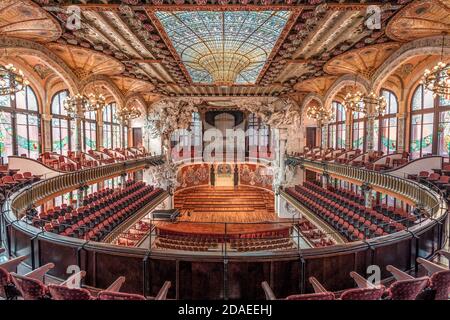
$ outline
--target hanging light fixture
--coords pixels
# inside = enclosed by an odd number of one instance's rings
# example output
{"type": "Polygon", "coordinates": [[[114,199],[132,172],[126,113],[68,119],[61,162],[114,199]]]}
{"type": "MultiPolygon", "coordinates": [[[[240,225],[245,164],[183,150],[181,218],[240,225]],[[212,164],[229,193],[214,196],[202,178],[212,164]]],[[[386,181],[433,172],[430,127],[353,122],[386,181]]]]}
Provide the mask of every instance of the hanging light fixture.
{"type": "Polygon", "coordinates": [[[386,108],[387,104],[386,99],[383,95],[379,96],[373,91],[366,95],[359,91],[357,89],[356,83],[357,79],[357,75],[355,75],[355,83],[353,89],[353,91],[348,93],[344,98],[343,105],[348,111],[362,113],[366,115],[381,115],[385,113],[386,108]],[[374,110],[369,110],[369,106],[374,106],[374,110]]]}
{"type": "Polygon", "coordinates": [[[315,106],[315,105],[309,107],[306,112],[308,118],[323,123],[330,121],[333,119],[333,115],[331,111],[330,110],[326,110],[323,106],[315,106]]]}
{"type": "Polygon", "coordinates": [[[130,120],[138,118],[141,116],[141,113],[135,104],[131,103],[117,110],[117,117],[119,121],[123,124],[125,124],[130,120]]]}
{"type": "Polygon", "coordinates": [[[442,44],[441,57],[440,62],[430,70],[428,69],[425,70],[421,81],[425,88],[432,92],[434,97],[440,96],[450,101],[450,63],[444,63],[444,57],[445,37],[447,33],[443,33],[442,44]]]}
{"type": "Polygon", "coordinates": [[[29,83],[28,79],[24,75],[23,70],[18,69],[12,64],[8,64],[6,65],[0,64],[0,96],[10,96],[12,100],[15,98],[15,94],[25,89],[25,88],[29,83]]]}
{"type": "Polygon", "coordinates": [[[79,113],[83,114],[86,112],[96,111],[102,109],[106,104],[106,99],[103,94],[99,93],[96,89],[95,80],[93,86],[93,91],[86,96],[86,95],[77,94],[73,96],[69,96],[64,100],[63,105],[64,109],[71,115],[75,116],[79,113]]]}

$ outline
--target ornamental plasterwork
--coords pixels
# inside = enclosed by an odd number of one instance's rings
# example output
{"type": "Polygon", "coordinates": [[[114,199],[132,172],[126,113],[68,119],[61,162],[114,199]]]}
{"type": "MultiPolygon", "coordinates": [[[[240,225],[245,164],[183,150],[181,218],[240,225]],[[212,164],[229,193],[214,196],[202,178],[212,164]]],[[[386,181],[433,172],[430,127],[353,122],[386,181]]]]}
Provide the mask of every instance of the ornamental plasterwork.
{"type": "Polygon", "coordinates": [[[153,137],[161,136],[164,140],[168,139],[173,132],[178,129],[187,129],[191,122],[193,113],[198,111],[197,105],[201,101],[197,101],[188,99],[163,99],[153,104],[149,113],[148,119],[150,132],[153,137]]]}
{"type": "Polygon", "coordinates": [[[163,165],[151,167],[149,170],[153,180],[152,184],[156,187],[161,188],[165,190],[174,190],[180,185],[177,178],[178,168],[180,167],[171,161],[166,161],[163,165]]]}
{"type": "Polygon", "coordinates": [[[274,128],[283,128],[291,126],[298,126],[300,123],[301,115],[301,111],[297,104],[290,99],[284,98],[280,98],[278,99],[273,99],[266,101],[247,99],[243,100],[239,105],[241,109],[255,114],[266,124],[274,128]]]}
{"type": "Polygon", "coordinates": [[[30,41],[22,39],[14,38],[0,37],[0,48],[9,48],[13,49],[14,55],[19,55],[22,53],[29,52],[29,54],[37,57],[46,63],[50,67],[55,71],[61,75],[68,84],[68,87],[72,92],[74,94],[78,93],[79,89],[79,82],[77,77],[70,67],[58,56],[54,53],[44,46],[35,42],[30,41]]]}

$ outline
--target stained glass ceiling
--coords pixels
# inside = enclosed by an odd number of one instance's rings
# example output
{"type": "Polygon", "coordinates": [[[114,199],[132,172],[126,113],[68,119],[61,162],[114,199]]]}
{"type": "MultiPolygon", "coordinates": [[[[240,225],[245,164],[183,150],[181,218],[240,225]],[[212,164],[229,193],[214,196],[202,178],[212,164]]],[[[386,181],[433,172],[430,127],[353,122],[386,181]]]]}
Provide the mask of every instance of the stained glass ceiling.
{"type": "Polygon", "coordinates": [[[221,85],[244,84],[254,84],[287,22],[290,15],[290,11],[241,11],[227,12],[205,11],[186,11],[168,12],[160,11],[156,14],[194,83],[200,83],[221,85]]]}

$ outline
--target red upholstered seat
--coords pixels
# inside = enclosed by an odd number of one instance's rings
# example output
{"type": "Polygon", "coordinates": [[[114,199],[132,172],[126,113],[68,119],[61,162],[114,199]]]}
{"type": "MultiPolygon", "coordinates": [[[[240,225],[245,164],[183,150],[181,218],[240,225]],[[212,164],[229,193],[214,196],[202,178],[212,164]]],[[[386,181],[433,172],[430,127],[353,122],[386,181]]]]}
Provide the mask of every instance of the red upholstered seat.
{"type": "Polygon", "coordinates": [[[286,297],[286,300],[333,300],[336,298],[335,297],[334,293],[330,292],[320,292],[322,293],[304,294],[293,295],[286,297]]]}
{"type": "Polygon", "coordinates": [[[419,293],[423,291],[428,285],[430,280],[429,277],[424,277],[420,278],[406,280],[402,280],[394,282],[389,288],[388,291],[390,299],[395,300],[415,300],[419,293]]]}
{"type": "Polygon", "coordinates": [[[21,289],[21,293],[24,300],[40,300],[48,298],[48,290],[46,286],[40,281],[36,279],[27,277],[16,277],[16,280],[19,285],[21,289]]]}
{"type": "Polygon", "coordinates": [[[430,287],[434,292],[435,290],[435,300],[447,300],[449,299],[450,291],[450,270],[446,270],[444,271],[436,272],[431,276],[430,281],[431,282],[430,287]]]}
{"type": "Polygon", "coordinates": [[[340,298],[342,300],[380,300],[385,290],[386,289],[382,286],[378,288],[366,288],[350,289],[343,292],[340,298]]]}
{"type": "Polygon", "coordinates": [[[98,294],[97,298],[100,300],[147,300],[144,296],[136,294],[124,293],[118,292],[104,291],[103,291],[98,294]]]}
{"type": "Polygon", "coordinates": [[[57,300],[92,300],[93,298],[88,290],[81,288],[71,288],[64,286],[54,285],[50,285],[49,284],[48,289],[51,295],[52,299],[57,300]]]}
{"type": "Polygon", "coordinates": [[[11,285],[11,277],[8,271],[0,267],[0,297],[6,298],[6,296],[7,286],[11,285]]]}

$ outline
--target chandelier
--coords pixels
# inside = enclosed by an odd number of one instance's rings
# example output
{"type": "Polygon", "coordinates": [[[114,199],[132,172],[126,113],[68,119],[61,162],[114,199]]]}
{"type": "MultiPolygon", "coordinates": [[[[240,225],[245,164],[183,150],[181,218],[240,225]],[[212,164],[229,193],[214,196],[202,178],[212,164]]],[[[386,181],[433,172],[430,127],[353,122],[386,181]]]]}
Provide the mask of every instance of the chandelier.
{"type": "Polygon", "coordinates": [[[137,107],[133,104],[129,104],[126,106],[118,109],[117,113],[117,117],[119,121],[123,124],[127,123],[130,120],[138,118],[141,116],[141,113],[137,107]]]}
{"type": "Polygon", "coordinates": [[[440,96],[450,101],[450,63],[443,63],[444,53],[445,37],[446,33],[443,33],[441,58],[440,62],[430,70],[428,69],[425,70],[421,81],[425,88],[432,92],[434,97],[440,96]]]}
{"type": "Polygon", "coordinates": [[[12,64],[8,64],[6,65],[0,64],[0,96],[10,96],[13,100],[16,93],[22,91],[29,83],[29,82],[21,70],[19,70],[12,64]]]}
{"type": "Polygon", "coordinates": [[[83,114],[86,112],[96,111],[101,109],[105,106],[106,102],[106,98],[102,94],[94,93],[89,93],[87,96],[79,94],[72,96],[67,96],[63,103],[63,106],[67,113],[76,116],[78,113],[83,114]]]}
{"type": "Polygon", "coordinates": [[[366,115],[381,115],[385,113],[387,104],[386,99],[383,95],[379,96],[373,91],[366,95],[361,92],[356,90],[356,80],[357,76],[355,76],[355,84],[352,92],[347,93],[347,94],[344,98],[343,105],[346,110],[353,112],[362,113],[366,115]],[[373,110],[371,110],[370,106],[373,106],[373,110]]]}
{"type": "Polygon", "coordinates": [[[333,114],[329,111],[331,110],[327,110],[322,106],[311,106],[307,109],[306,113],[308,118],[311,119],[316,120],[322,123],[330,121],[333,119],[333,114]]]}

